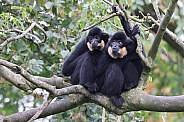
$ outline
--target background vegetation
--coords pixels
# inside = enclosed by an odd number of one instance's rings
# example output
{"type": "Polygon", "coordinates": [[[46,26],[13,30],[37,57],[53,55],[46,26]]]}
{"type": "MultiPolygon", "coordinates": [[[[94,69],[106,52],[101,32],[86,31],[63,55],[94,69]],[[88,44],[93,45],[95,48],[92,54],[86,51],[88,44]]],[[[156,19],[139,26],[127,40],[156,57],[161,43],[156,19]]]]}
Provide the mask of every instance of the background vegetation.
{"type": "MultiPolygon", "coordinates": [[[[82,40],[88,31],[81,32],[81,30],[97,22],[109,14],[107,12],[111,10],[111,6],[103,2],[103,0],[33,0],[0,0],[0,43],[1,43],[8,38],[16,36],[20,33],[14,32],[6,33],[5,30],[15,29],[24,30],[31,25],[26,21],[28,19],[37,23],[46,31],[47,37],[47,41],[39,45],[36,39],[29,35],[26,36],[10,43],[3,49],[0,57],[5,60],[9,61],[23,67],[25,69],[31,74],[37,76],[50,77],[54,75],[63,76],[60,72],[63,62],[73,49],[78,41],[82,40]]],[[[164,37],[159,48],[156,60],[155,60],[151,74],[148,79],[145,92],[154,95],[179,95],[183,94],[184,80],[184,63],[183,56],[178,53],[177,49],[174,49],[172,44],[168,44],[169,40],[167,37],[164,37]]],[[[0,118],[14,113],[23,111],[40,106],[48,94],[45,90],[39,89],[35,90],[33,94],[28,94],[14,86],[4,79],[0,77],[0,118]]],[[[83,105],[70,110],[35,121],[54,122],[59,121],[63,122],[68,121],[75,121],[79,120],[86,121],[101,121],[102,117],[102,107],[91,103],[87,103],[83,105]]],[[[138,111],[136,112],[132,111],[122,115],[122,119],[126,122],[133,121],[138,121],[161,122],[165,120],[179,122],[184,120],[184,113],[177,113],[138,111]]],[[[126,6],[128,13],[134,15],[142,17],[139,13],[140,10],[145,14],[149,13],[154,17],[156,17],[150,0],[124,0],[126,1],[121,0],[121,3],[126,6]]],[[[184,0],[178,0],[177,7],[168,27],[171,30],[180,38],[184,37],[183,33],[184,29],[183,27],[184,15],[184,0]]],[[[141,36],[146,52],[148,52],[154,39],[157,27],[151,28],[151,30],[139,23],[135,23],[140,25],[141,31],[141,36]]],[[[98,27],[109,33],[113,33],[122,28],[117,16],[99,24],[98,27]]],[[[106,121],[118,121],[118,116],[106,111],[106,121]]],[[[169,0],[158,0],[158,4],[164,12],[168,6],[169,0]]],[[[30,32],[41,39],[45,39],[43,34],[39,29],[35,29],[30,32]]],[[[151,26],[151,21],[145,24],[151,26]]],[[[61,99],[61,97],[54,99],[57,100],[61,99]]]]}

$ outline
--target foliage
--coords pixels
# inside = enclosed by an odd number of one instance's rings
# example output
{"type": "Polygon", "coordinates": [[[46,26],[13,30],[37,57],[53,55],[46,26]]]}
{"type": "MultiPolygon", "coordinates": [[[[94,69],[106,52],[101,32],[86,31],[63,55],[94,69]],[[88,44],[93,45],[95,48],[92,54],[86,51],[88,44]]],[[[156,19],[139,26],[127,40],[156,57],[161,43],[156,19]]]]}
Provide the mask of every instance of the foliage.
{"type": "MultiPolygon", "coordinates": [[[[82,39],[86,34],[86,32],[81,32],[82,29],[98,21],[108,15],[107,11],[108,11],[112,8],[101,0],[86,0],[80,1],[74,0],[70,1],[66,0],[25,0],[0,0],[0,30],[19,29],[24,31],[29,25],[27,18],[40,24],[42,28],[46,31],[48,38],[45,43],[39,45],[36,39],[28,35],[14,42],[11,42],[8,46],[3,49],[2,58],[17,64],[23,67],[32,74],[40,76],[49,77],[55,74],[61,76],[63,75],[60,72],[64,60],[71,52],[74,48],[76,43],[82,39]]],[[[151,77],[152,81],[148,82],[148,87],[146,91],[151,94],[164,95],[178,95],[183,93],[183,87],[184,61],[167,43],[163,42],[160,48],[160,51],[154,65],[151,77]]],[[[8,82],[1,78],[0,83],[0,114],[7,115],[20,111],[20,106],[18,103],[24,98],[22,91],[21,91],[14,87],[9,85],[3,85],[8,82]]],[[[67,121],[81,119],[87,121],[101,121],[102,107],[92,104],[86,104],[66,112],[55,115],[48,119],[51,121],[67,121]]],[[[140,112],[132,112],[122,115],[123,121],[142,121],[149,120],[150,117],[157,117],[161,119],[161,113],[151,113],[139,111],[140,112]]],[[[125,1],[121,1],[124,5],[128,4],[128,11],[133,13],[139,10],[144,11],[143,7],[151,3],[148,1],[127,0],[125,1]]],[[[113,33],[119,29],[116,27],[121,25],[116,16],[98,25],[104,30],[109,33],[113,33]]],[[[175,30],[176,33],[182,36],[184,28],[182,28],[183,20],[183,13],[182,0],[180,0],[181,4],[178,4],[177,12],[179,12],[173,16],[178,25],[175,30]]],[[[141,34],[146,50],[150,47],[154,37],[152,33],[145,31],[145,27],[141,26],[141,34]]],[[[14,32],[8,33],[0,32],[0,42],[10,37],[17,36],[19,33],[14,32]]],[[[107,121],[117,121],[117,116],[107,112],[106,117],[107,121]]],[[[43,33],[36,28],[32,32],[32,33],[42,39],[44,37],[43,33]]],[[[44,98],[38,98],[38,100],[31,100],[35,106],[41,102],[44,98]]],[[[167,5],[167,1],[159,0],[160,4],[167,5]]],[[[26,104],[31,103],[28,101],[23,104],[24,110],[27,109],[26,104]]],[[[180,112],[178,115],[178,121],[183,119],[180,112]]]]}

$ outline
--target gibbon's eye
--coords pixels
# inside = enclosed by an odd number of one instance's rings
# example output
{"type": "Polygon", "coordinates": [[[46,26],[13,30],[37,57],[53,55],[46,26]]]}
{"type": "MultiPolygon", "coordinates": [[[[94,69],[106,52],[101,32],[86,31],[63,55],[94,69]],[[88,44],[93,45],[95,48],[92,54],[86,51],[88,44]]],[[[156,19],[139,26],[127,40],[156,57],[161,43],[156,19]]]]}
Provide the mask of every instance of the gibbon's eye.
{"type": "Polygon", "coordinates": [[[97,35],[94,37],[97,39],[101,38],[97,35]]]}
{"type": "Polygon", "coordinates": [[[116,42],[116,40],[112,40],[112,42],[116,42]]]}
{"type": "Polygon", "coordinates": [[[118,40],[119,44],[122,45],[123,44],[121,40],[118,40]]]}
{"type": "Polygon", "coordinates": [[[91,36],[88,37],[89,41],[90,41],[94,38],[91,36]]]}

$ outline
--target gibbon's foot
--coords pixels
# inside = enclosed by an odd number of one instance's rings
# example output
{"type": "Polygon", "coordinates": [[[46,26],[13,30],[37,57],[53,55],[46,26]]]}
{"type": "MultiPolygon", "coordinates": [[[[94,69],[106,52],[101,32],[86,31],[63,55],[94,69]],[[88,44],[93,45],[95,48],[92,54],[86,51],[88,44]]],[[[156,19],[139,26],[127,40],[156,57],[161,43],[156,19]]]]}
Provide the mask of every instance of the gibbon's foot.
{"type": "Polygon", "coordinates": [[[110,99],[115,106],[120,107],[121,107],[124,101],[125,101],[123,97],[119,95],[113,95],[115,96],[111,96],[110,99]]]}
{"type": "Polygon", "coordinates": [[[87,83],[86,83],[83,85],[89,92],[94,93],[99,91],[99,89],[96,83],[94,82],[90,82],[92,83],[89,82],[87,83]]]}

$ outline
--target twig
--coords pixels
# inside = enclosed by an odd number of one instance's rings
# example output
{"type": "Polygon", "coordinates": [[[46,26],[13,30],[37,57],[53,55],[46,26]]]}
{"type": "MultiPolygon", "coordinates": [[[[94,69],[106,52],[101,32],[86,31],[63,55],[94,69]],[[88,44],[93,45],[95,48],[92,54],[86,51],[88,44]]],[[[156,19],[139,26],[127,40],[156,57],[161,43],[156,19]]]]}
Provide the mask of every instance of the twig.
{"type": "MultiPolygon", "coordinates": [[[[126,18],[128,18],[136,22],[143,23],[143,22],[146,22],[143,19],[138,19],[129,15],[127,13],[125,13],[126,14],[125,16],[126,16],[126,18]]],[[[108,4],[111,6],[114,4],[106,0],[103,0],[103,2],[104,2],[108,4]]],[[[125,9],[123,9],[119,11],[121,14],[124,14],[124,12],[126,12],[125,9]]],[[[122,6],[122,8],[124,7],[120,4],[120,2],[119,3],[120,5],[122,6]]],[[[121,8],[120,8],[121,9],[121,8]]]]}
{"type": "Polygon", "coordinates": [[[143,54],[142,52],[143,50],[141,38],[137,33],[135,36],[135,37],[137,40],[137,46],[136,51],[139,56],[147,67],[150,69],[152,68],[152,59],[149,57],[146,58],[143,54]]]}
{"type": "Polygon", "coordinates": [[[106,116],[105,118],[106,112],[106,111],[104,107],[102,109],[102,122],[105,122],[106,120],[106,116]]]}
{"type": "Polygon", "coordinates": [[[128,19],[130,18],[126,11],[125,10],[125,9],[122,5],[119,0],[116,0],[117,3],[121,11],[123,11],[124,14],[126,19],[129,21],[128,19]]]}
{"type": "MultiPolygon", "coordinates": [[[[14,37],[11,37],[6,40],[1,44],[0,45],[0,50],[1,52],[3,48],[9,43],[15,40],[19,39],[23,37],[27,34],[28,34],[29,30],[30,31],[35,27],[36,27],[43,32],[44,36],[44,39],[43,40],[39,40],[38,42],[39,44],[45,42],[45,41],[47,38],[46,32],[43,30],[45,29],[43,29],[35,22],[27,21],[32,24],[26,29],[26,30],[22,32],[23,33],[19,35],[14,37]]],[[[16,31],[18,31],[17,29],[16,31]]]]}
{"type": "Polygon", "coordinates": [[[44,102],[41,107],[40,107],[36,113],[28,122],[32,122],[37,119],[48,105],[50,104],[53,99],[53,98],[48,96],[47,100],[45,101],[44,102]]]}
{"type": "Polygon", "coordinates": [[[104,0],[102,1],[110,5],[111,6],[114,4],[112,2],[107,0],[104,0]]]}
{"type": "Polygon", "coordinates": [[[151,27],[149,27],[144,24],[141,25],[144,26],[146,29],[143,30],[146,31],[153,29],[155,26],[155,24],[152,24],[151,27]]]}
{"type": "MultiPolygon", "coordinates": [[[[16,32],[23,33],[24,31],[17,29],[10,29],[8,30],[0,30],[0,32],[6,33],[11,32],[16,32]]],[[[25,33],[28,35],[36,39],[38,43],[41,42],[42,42],[38,37],[30,33],[25,33]]]]}
{"type": "Polygon", "coordinates": [[[156,14],[158,20],[161,21],[161,17],[158,6],[157,7],[156,0],[151,0],[152,4],[156,14]]]}
{"type": "Polygon", "coordinates": [[[10,42],[21,38],[25,36],[29,31],[33,29],[36,24],[36,22],[34,22],[30,25],[32,26],[30,26],[20,35],[13,37],[11,37],[4,41],[0,46],[0,50],[1,52],[4,47],[5,46],[10,42]]]}
{"type": "Polygon", "coordinates": [[[118,13],[114,13],[108,16],[103,19],[100,20],[96,23],[95,23],[88,27],[81,30],[82,32],[87,30],[105,21],[115,16],[117,16],[121,14],[119,11],[118,13]]]}
{"type": "Polygon", "coordinates": [[[114,23],[110,22],[108,23],[110,24],[119,30],[123,30],[123,28],[115,25],[114,23]]]}
{"type": "Polygon", "coordinates": [[[166,15],[165,14],[165,13],[160,6],[157,5],[162,14],[166,15]]]}
{"type": "MultiPolygon", "coordinates": [[[[47,37],[47,35],[45,31],[40,25],[36,23],[36,25],[35,25],[39,30],[43,32],[44,36],[44,39],[37,43],[41,44],[39,43],[44,43],[46,41],[47,37]]],[[[28,21],[26,22],[30,23],[34,23],[34,21],[32,21],[28,19],[27,18],[28,21]]]]}
{"type": "MultiPolygon", "coordinates": [[[[175,42],[176,43],[181,47],[184,49],[184,42],[175,35],[177,34],[175,34],[167,28],[166,27],[165,33],[167,33],[175,42]]],[[[160,26],[160,23],[151,16],[150,15],[146,15],[146,16],[141,12],[139,13],[143,16],[143,20],[151,20],[155,25],[160,26]]]]}

